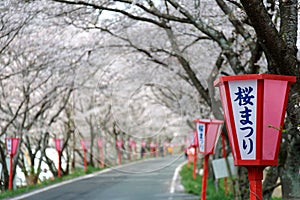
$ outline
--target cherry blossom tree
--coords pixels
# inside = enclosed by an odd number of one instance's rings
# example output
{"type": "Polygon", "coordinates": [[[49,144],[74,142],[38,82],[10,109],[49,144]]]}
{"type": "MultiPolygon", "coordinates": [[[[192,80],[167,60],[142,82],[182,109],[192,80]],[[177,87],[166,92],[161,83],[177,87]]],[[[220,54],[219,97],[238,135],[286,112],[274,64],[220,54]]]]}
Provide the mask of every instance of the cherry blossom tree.
{"type": "MultiPolygon", "coordinates": [[[[207,88],[199,79],[198,69],[204,70],[205,66],[200,68],[195,57],[190,57],[200,44],[204,45],[201,39],[205,38],[211,42],[208,46],[216,52],[215,64],[209,65],[205,76],[223,74],[266,73],[271,73],[298,76],[298,64],[296,56],[297,49],[296,45],[297,37],[298,15],[297,11],[298,5],[297,0],[285,1],[278,1],[274,0],[266,1],[226,1],[222,0],[210,1],[175,1],[171,0],[159,1],[141,1],[123,0],[91,2],[87,1],[55,0],[57,2],[73,5],[79,9],[88,8],[99,14],[97,20],[89,21],[83,20],[89,28],[95,28],[113,35],[126,42],[128,46],[142,53],[154,62],[172,69],[170,64],[161,59],[164,55],[174,59],[180,66],[183,71],[182,75],[191,82],[207,106],[214,107],[214,116],[221,119],[222,115],[217,106],[213,106],[207,88]],[[162,38],[167,38],[168,43],[166,46],[152,45],[150,41],[145,47],[137,38],[132,39],[128,33],[128,28],[142,26],[141,24],[149,24],[160,29],[162,38]],[[116,13],[113,19],[100,20],[105,13],[116,13]],[[218,70],[211,74],[213,65],[218,70]],[[114,26],[118,22],[119,28],[114,26]],[[100,23],[105,21],[109,24],[100,23]]],[[[299,196],[292,187],[299,181],[288,177],[295,177],[296,168],[292,164],[294,155],[297,150],[296,146],[292,145],[296,148],[282,152],[287,152],[281,159],[288,158],[286,162],[278,166],[279,175],[283,184],[283,197],[299,196]],[[285,168],[289,170],[279,170],[285,168]]],[[[298,144],[298,133],[297,126],[299,117],[296,117],[295,110],[288,109],[289,116],[288,121],[289,126],[288,133],[282,146],[292,144],[298,144]]],[[[295,102],[297,105],[298,84],[295,84],[291,90],[289,108],[294,108],[295,102]]],[[[267,181],[269,189],[277,186],[274,181],[267,181]]],[[[272,193],[266,191],[267,196],[272,193]]]]}

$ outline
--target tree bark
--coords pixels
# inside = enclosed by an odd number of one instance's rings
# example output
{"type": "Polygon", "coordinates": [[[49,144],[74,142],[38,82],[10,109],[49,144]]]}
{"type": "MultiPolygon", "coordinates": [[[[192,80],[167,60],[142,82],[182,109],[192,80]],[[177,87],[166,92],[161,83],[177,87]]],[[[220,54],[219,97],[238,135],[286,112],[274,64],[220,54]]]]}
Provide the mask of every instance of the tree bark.
{"type": "MultiPolygon", "coordinates": [[[[255,30],[258,39],[266,55],[266,57],[272,60],[272,65],[269,65],[269,71],[272,71],[278,74],[289,75],[295,75],[295,68],[297,69],[297,73],[299,73],[298,70],[297,59],[295,54],[295,50],[288,46],[284,39],[280,36],[279,32],[276,28],[269,15],[262,1],[260,0],[250,0],[252,1],[244,0],[240,0],[251,22],[251,24],[255,30]]],[[[294,28],[298,28],[296,24],[294,24],[294,28]]],[[[287,16],[280,16],[283,17],[289,17],[287,16]]],[[[289,34],[290,33],[284,33],[289,34]]]]}
{"type": "MultiPolygon", "coordinates": [[[[299,174],[299,168],[300,162],[297,155],[300,155],[300,137],[296,128],[299,123],[300,116],[298,111],[295,111],[294,103],[298,104],[299,80],[299,68],[296,55],[297,51],[296,43],[297,39],[297,29],[298,23],[297,19],[298,13],[297,9],[298,1],[296,0],[280,0],[280,31],[277,30],[268,13],[262,1],[260,0],[241,0],[241,2],[251,22],[251,23],[257,34],[258,39],[268,60],[269,72],[279,74],[297,76],[298,80],[296,84],[292,85],[287,110],[290,123],[292,128],[287,131],[289,136],[285,142],[289,142],[286,152],[286,156],[279,158],[287,161],[284,163],[281,178],[283,199],[300,199],[300,194],[299,189],[300,185],[299,174]]],[[[273,173],[278,177],[281,166],[276,170],[272,169],[273,173]]],[[[275,181],[275,176],[274,179],[270,180],[273,184],[275,181]]],[[[269,181],[270,177],[267,178],[269,181]]]]}

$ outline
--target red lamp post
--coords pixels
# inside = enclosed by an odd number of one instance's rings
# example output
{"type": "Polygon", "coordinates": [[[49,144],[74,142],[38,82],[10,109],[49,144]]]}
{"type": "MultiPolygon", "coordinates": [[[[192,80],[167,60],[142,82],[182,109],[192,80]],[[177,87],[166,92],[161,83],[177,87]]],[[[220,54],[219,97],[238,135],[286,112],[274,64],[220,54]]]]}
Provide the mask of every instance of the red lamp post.
{"type": "Polygon", "coordinates": [[[61,139],[55,138],[55,141],[56,149],[58,153],[58,177],[61,177],[61,156],[63,144],[63,139],[61,139]]]}
{"type": "Polygon", "coordinates": [[[118,158],[118,164],[121,165],[122,163],[122,151],[123,141],[122,140],[118,140],[116,146],[117,144],[118,158]]]}
{"type": "Polygon", "coordinates": [[[133,154],[134,155],[135,155],[134,159],[137,159],[137,145],[135,141],[133,139],[131,143],[131,147],[133,154]]]}
{"type": "MultiPolygon", "coordinates": [[[[193,156],[191,150],[190,152],[190,148],[196,149],[194,148],[198,145],[195,144],[196,140],[196,132],[194,131],[192,132],[190,132],[188,138],[187,152],[188,158],[187,167],[189,170],[190,166],[190,162],[193,162],[193,156]]],[[[194,174],[193,175],[194,177],[194,174]]],[[[195,177],[194,178],[195,180],[195,177]]]]}
{"type": "Polygon", "coordinates": [[[192,146],[193,149],[194,147],[194,153],[193,157],[194,155],[193,159],[194,157],[193,166],[193,176],[194,180],[196,179],[196,175],[197,163],[197,148],[198,146],[197,133],[198,132],[194,131],[194,142],[192,146]]]}
{"type": "Polygon", "coordinates": [[[98,142],[98,146],[100,153],[100,167],[103,168],[104,166],[104,157],[103,146],[105,141],[103,138],[102,140],[99,138],[98,137],[97,144],[98,142]]]}
{"type": "Polygon", "coordinates": [[[221,129],[223,122],[224,121],[212,119],[195,119],[194,122],[196,126],[197,137],[199,153],[204,154],[204,163],[202,181],[202,189],[201,200],[205,200],[206,198],[207,177],[208,175],[208,166],[209,156],[210,154],[214,154],[214,150],[217,139],[221,133],[221,129]]]}
{"type": "Polygon", "coordinates": [[[82,147],[82,148],[84,152],[84,170],[86,173],[87,169],[87,158],[86,160],[87,146],[86,141],[83,139],[82,138],[80,142],[82,147]]]}
{"type": "Polygon", "coordinates": [[[248,167],[248,178],[250,182],[250,200],[262,199],[262,187],[263,169],[267,166],[273,166],[278,164],[278,154],[280,146],[281,135],[290,85],[296,81],[296,77],[265,74],[253,74],[249,75],[245,75],[221,77],[215,81],[215,86],[219,86],[222,104],[224,111],[229,139],[232,150],[235,165],[248,167]]]}
{"type": "Polygon", "coordinates": [[[134,159],[135,159],[136,149],[136,143],[133,139],[129,139],[131,140],[128,140],[129,152],[129,160],[134,159]]]}
{"type": "Polygon", "coordinates": [[[197,134],[196,131],[192,131],[194,132],[190,133],[189,138],[190,136],[190,144],[188,148],[188,161],[187,166],[189,170],[190,166],[190,162],[193,162],[193,179],[196,179],[197,160],[197,147],[198,145],[197,140],[198,142],[197,138],[197,134]],[[191,149],[193,150],[190,150],[191,149]]]}
{"type": "Polygon", "coordinates": [[[12,190],[13,176],[13,156],[16,154],[19,142],[19,138],[5,138],[6,144],[6,148],[7,152],[10,156],[10,170],[9,181],[9,185],[8,189],[11,190],[12,190]]]}

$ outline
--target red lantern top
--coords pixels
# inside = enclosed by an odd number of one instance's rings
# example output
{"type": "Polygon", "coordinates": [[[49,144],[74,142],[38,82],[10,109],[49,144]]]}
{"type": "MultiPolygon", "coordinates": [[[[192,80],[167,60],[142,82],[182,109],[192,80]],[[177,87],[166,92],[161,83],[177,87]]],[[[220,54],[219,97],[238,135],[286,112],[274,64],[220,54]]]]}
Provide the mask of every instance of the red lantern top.
{"type": "Polygon", "coordinates": [[[87,151],[88,146],[86,140],[82,139],[81,138],[80,144],[81,142],[82,149],[85,151],[87,151]]]}
{"type": "Polygon", "coordinates": [[[194,132],[190,132],[189,134],[188,143],[189,141],[188,145],[188,148],[196,148],[198,146],[197,141],[197,131],[192,131],[194,132]]]}
{"type": "Polygon", "coordinates": [[[260,165],[264,166],[273,165],[277,165],[277,161],[285,112],[290,85],[296,81],[296,77],[265,74],[252,74],[250,75],[228,76],[221,77],[215,81],[215,86],[219,86],[221,99],[225,117],[229,139],[235,161],[235,165],[260,165]]]}
{"type": "Polygon", "coordinates": [[[18,146],[19,140],[19,138],[5,138],[6,144],[6,148],[7,152],[10,156],[14,156],[16,154],[18,146]]]}
{"type": "Polygon", "coordinates": [[[156,146],[156,145],[152,140],[150,143],[150,147],[153,148],[157,147],[156,146]]]}
{"type": "Polygon", "coordinates": [[[134,140],[130,140],[129,142],[129,146],[132,148],[135,148],[136,146],[136,142],[134,140]]]}
{"type": "Polygon", "coordinates": [[[99,138],[98,138],[97,142],[98,146],[98,148],[102,148],[103,144],[104,141],[99,138]]]}
{"type": "Polygon", "coordinates": [[[196,126],[196,138],[198,146],[199,152],[203,154],[213,154],[216,142],[220,134],[223,121],[219,120],[211,119],[195,119],[194,122],[196,126]]]}
{"type": "Polygon", "coordinates": [[[61,139],[55,138],[56,150],[59,152],[63,151],[62,150],[63,144],[63,140],[61,139]]]}
{"type": "Polygon", "coordinates": [[[118,140],[117,143],[117,145],[118,149],[122,149],[123,143],[123,141],[122,140],[118,140]]]}

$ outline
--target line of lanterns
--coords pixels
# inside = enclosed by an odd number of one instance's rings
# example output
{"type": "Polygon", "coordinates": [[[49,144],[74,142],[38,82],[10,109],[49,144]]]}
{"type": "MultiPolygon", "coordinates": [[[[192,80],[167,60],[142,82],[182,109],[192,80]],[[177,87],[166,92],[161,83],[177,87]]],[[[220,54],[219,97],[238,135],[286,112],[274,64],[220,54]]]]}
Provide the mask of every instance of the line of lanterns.
{"type": "MultiPolygon", "coordinates": [[[[262,185],[263,171],[266,166],[274,166],[278,164],[278,156],[285,113],[288,99],[288,95],[291,84],[296,82],[296,76],[286,76],[266,74],[253,74],[249,75],[225,76],[219,77],[214,84],[219,87],[226,125],[235,165],[248,167],[248,177],[250,184],[250,200],[262,199],[262,185]]],[[[223,121],[212,119],[196,119],[194,122],[196,127],[194,147],[198,149],[199,153],[204,154],[204,173],[202,179],[202,190],[201,199],[206,200],[206,183],[207,179],[209,155],[214,153],[214,148],[217,139],[221,131],[223,121]]],[[[6,138],[6,149],[10,157],[10,166],[9,189],[12,190],[12,168],[13,157],[16,153],[19,142],[19,138],[6,138]]],[[[62,139],[55,139],[56,149],[59,155],[58,177],[61,177],[60,168],[60,164],[62,148],[62,139]]],[[[86,156],[87,146],[84,140],[81,140],[81,144],[84,151],[84,166],[86,172],[86,156]]],[[[102,147],[101,141],[98,141],[99,148],[102,147]]],[[[103,164],[103,156],[99,156],[103,164]]],[[[119,163],[121,163],[120,156],[118,153],[119,163]]],[[[119,148],[122,144],[116,144],[119,148]]],[[[196,159],[193,163],[195,167],[196,159]]],[[[197,157],[196,151],[195,160],[197,157]]]]}
{"type": "MultiPolygon", "coordinates": [[[[248,179],[250,183],[250,200],[262,200],[262,187],[263,171],[265,167],[278,165],[278,156],[280,145],[282,129],[284,120],[290,86],[297,81],[295,76],[286,76],[266,74],[252,74],[248,75],[226,76],[219,77],[213,84],[219,88],[227,131],[235,165],[238,166],[245,166],[248,170],[248,179]]],[[[192,146],[200,153],[204,155],[204,164],[203,171],[201,200],[206,200],[206,182],[207,176],[209,155],[214,153],[214,149],[223,121],[210,119],[199,119],[195,120],[196,128],[195,136],[196,140],[192,146]]],[[[195,157],[198,156],[196,151],[195,157]]]]}

